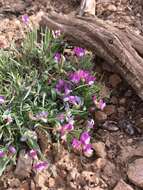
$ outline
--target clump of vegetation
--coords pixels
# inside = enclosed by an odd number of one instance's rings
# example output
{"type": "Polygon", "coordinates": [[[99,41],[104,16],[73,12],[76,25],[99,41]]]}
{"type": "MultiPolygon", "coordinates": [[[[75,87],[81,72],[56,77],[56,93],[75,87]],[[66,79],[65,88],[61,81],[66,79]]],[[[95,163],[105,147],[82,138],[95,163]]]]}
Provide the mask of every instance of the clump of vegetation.
{"type": "Polygon", "coordinates": [[[29,31],[25,40],[20,49],[13,48],[8,51],[0,50],[0,146],[0,175],[3,172],[7,164],[12,160],[15,164],[17,152],[24,147],[29,148],[29,154],[33,159],[37,159],[37,164],[33,167],[38,170],[46,168],[48,164],[44,161],[38,162],[37,155],[41,159],[43,158],[38,143],[36,130],[39,129],[43,131],[54,141],[65,143],[70,147],[87,156],[91,156],[93,151],[92,149],[91,140],[92,131],[94,127],[94,120],[92,111],[93,103],[96,109],[103,109],[106,105],[102,99],[99,99],[99,95],[100,87],[96,81],[95,74],[97,74],[93,71],[92,56],[85,49],[78,47],[69,48],[67,44],[63,42],[61,31],[49,31],[47,29],[39,34],[37,30],[29,31]],[[70,51],[70,55],[66,52],[70,51]]]}

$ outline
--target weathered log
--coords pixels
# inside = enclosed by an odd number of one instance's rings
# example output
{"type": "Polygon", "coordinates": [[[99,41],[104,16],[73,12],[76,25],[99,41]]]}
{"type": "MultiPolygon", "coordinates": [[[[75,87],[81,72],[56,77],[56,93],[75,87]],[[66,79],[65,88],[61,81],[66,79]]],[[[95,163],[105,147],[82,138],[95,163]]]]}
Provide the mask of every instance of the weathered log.
{"type": "Polygon", "coordinates": [[[141,35],[137,34],[133,31],[128,28],[122,28],[114,27],[113,24],[102,20],[95,17],[94,18],[86,17],[76,17],[68,15],[64,15],[55,13],[51,13],[49,14],[44,14],[41,22],[43,26],[47,26],[52,29],[59,29],[65,33],[76,45],[84,47],[92,51],[100,57],[107,61],[110,64],[115,67],[134,89],[141,99],[143,100],[143,42],[143,38],[141,35]]]}

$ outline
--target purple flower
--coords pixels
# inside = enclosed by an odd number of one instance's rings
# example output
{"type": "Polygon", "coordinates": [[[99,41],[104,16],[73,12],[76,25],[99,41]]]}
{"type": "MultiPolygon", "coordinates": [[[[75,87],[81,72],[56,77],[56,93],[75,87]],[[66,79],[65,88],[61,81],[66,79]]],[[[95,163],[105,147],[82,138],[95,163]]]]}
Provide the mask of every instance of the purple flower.
{"type": "Polygon", "coordinates": [[[37,114],[35,115],[37,116],[35,116],[37,120],[41,120],[46,123],[47,122],[48,112],[44,111],[41,112],[37,114]]]}
{"type": "Polygon", "coordinates": [[[74,138],[72,141],[72,147],[77,150],[80,150],[81,148],[81,143],[78,139],[74,138]]]}
{"type": "Polygon", "coordinates": [[[68,124],[63,125],[61,129],[61,135],[63,135],[68,132],[69,132],[74,129],[74,126],[72,124],[68,123],[68,124]]]}
{"type": "Polygon", "coordinates": [[[64,98],[65,103],[66,102],[69,102],[70,104],[77,105],[82,105],[82,102],[80,97],[78,96],[68,96],[64,98]]]}
{"type": "Polygon", "coordinates": [[[61,54],[57,52],[56,54],[55,52],[54,58],[55,62],[59,63],[61,59],[61,54]]]}
{"type": "Polygon", "coordinates": [[[92,145],[91,144],[87,144],[83,146],[83,151],[85,155],[85,156],[89,157],[92,156],[93,152],[92,145]]]}
{"type": "Polygon", "coordinates": [[[0,158],[3,158],[5,155],[4,151],[0,150],[0,158]]]}
{"type": "Polygon", "coordinates": [[[73,50],[76,56],[79,57],[83,57],[85,54],[85,49],[79,47],[75,47],[73,50]]]}
{"type": "Polygon", "coordinates": [[[34,169],[39,170],[37,171],[41,171],[47,168],[48,167],[48,163],[46,162],[39,162],[34,165],[34,169]]]}
{"type": "Polygon", "coordinates": [[[79,70],[77,71],[76,71],[72,73],[70,73],[69,78],[73,83],[78,84],[81,80],[84,81],[85,81],[86,77],[87,79],[88,73],[87,71],[79,70]]]}
{"type": "Polygon", "coordinates": [[[97,102],[97,97],[96,96],[92,96],[94,97],[92,98],[95,105],[97,102]]]}
{"type": "Polygon", "coordinates": [[[98,107],[96,108],[103,110],[106,106],[106,104],[101,98],[98,102],[96,96],[94,96],[93,99],[94,104],[98,107]]]}
{"type": "Polygon", "coordinates": [[[37,151],[33,149],[31,150],[30,150],[28,154],[31,158],[36,159],[37,159],[37,151]]]}
{"type": "Polygon", "coordinates": [[[89,144],[91,136],[90,138],[90,136],[88,132],[83,132],[80,137],[80,140],[83,145],[85,145],[89,144]]]}
{"type": "Polygon", "coordinates": [[[56,39],[61,36],[61,31],[59,30],[54,30],[56,31],[52,31],[53,38],[56,39]]]}
{"type": "Polygon", "coordinates": [[[38,119],[39,118],[44,118],[42,117],[46,118],[48,116],[48,112],[44,111],[41,112],[36,115],[38,119]]]}
{"type": "Polygon", "coordinates": [[[29,20],[29,19],[28,15],[23,15],[22,17],[22,21],[26,24],[28,24],[29,20]]]}
{"type": "Polygon", "coordinates": [[[69,74],[69,78],[73,83],[77,84],[81,81],[82,81],[89,85],[92,85],[96,79],[95,77],[91,75],[88,71],[81,70],[77,70],[79,71],[76,71],[72,73],[69,74]]]}
{"type": "Polygon", "coordinates": [[[5,102],[5,97],[4,96],[0,96],[0,104],[6,103],[5,102]]]}
{"type": "Polygon", "coordinates": [[[56,92],[58,93],[62,93],[66,95],[68,95],[71,91],[71,85],[67,82],[65,80],[61,80],[61,79],[57,82],[56,87],[56,92]]]}
{"type": "Polygon", "coordinates": [[[62,133],[61,138],[62,142],[66,142],[67,140],[67,133],[63,134],[62,133]]]}
{"type": "Polygon", "coordinates": [[[101,98],[99,101],[99,109],[103,110],[106,106],[106,104],[101,98]]]}
{"type": "Polygon", "coordinates": [[[93,76],[89,74],[85,79],[86,83],[90,85],[93,85],[95,80],[97,79],[93,76]]]}
{"type": "Polygon", "coordinates": [[[94,127],[94,120],[92,119],[90,120],[88,120],[87,123],[87,128],[91,129],[92,128],[94,127]]]}
{"type": "Polygon", "coordinates": [[[16,152],[16,148],[14,146],[10,145],[9,147],[9,151],[13,154],[17,153],[16,152]]]}
{"type": "Polygon", "coordinates": [[[67,133],[73,130],[74,128],[75,127],[71,124],[70,123],[63,125],[60,130],[61,134],[61,139],[65,141],[66,141],[67,133]]]}
{"type": "Polygon", "coordinates": [[[80,82],[81,78],[78,72],[74,72],[69,74],[69,78],[73,83],[78,84],[80,82]]]}

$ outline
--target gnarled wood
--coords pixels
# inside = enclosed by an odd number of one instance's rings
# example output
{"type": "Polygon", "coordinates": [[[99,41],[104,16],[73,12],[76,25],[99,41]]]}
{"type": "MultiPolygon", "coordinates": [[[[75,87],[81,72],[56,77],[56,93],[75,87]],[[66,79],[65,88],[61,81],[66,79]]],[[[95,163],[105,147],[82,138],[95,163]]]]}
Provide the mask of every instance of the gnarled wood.
{"type": "Polygon", "coordinates": [[[106,60],[109,63],[113,65],[135,90],[139,96],[143,99],[143,57],[142,59],[143,51],[143,37],[130,30],[127,28],[120,29],[108,23],[97,18],[81,17],[71,17],[71,16],[54,13],[50,13],[49,15],[44,15],[42,18],[42,25],[54,29],[59,29],[65,33],[75,44],[75,45],[82,46],[94,52],[99,56],[106,60]]]}

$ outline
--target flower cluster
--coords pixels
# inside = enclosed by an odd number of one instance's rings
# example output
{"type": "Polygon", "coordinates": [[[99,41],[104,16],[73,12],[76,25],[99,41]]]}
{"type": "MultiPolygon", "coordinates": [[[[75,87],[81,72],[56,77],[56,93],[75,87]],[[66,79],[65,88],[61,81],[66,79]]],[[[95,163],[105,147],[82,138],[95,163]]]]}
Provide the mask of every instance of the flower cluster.
{"type": "Polygon", "coordinates": [[[76,138],[75,137],[72,141],[72,146],[75,150],[82,151],[83,151],[84,155],[88,157],[89,157],[91,156],[93,152],[92,145],[90,143],[91,135],[90,137],[89,132],[86,131],[82,133],[80,137],[80,140],[79,140],[76,138]]]}
{"type": "Polygon", "coordinates": [[[64,125],[63,125],[60,130],[61,135],[61,139],[64,141],[66,141],[67,135],[68,133],[74,129],[74,125],[72,123],[68,123],[64,125]]]}
{"type": "Polygon", "coordinates": [[[48,166],[48,162],[46,161],[39,161],[38,159],[38,155],[36,150],[32,149],[28,152],[28,155],[34,160],[35,160],[36,163],[33,165],[33,169],[38,170],[36,171],[41,171],[47,168],[48,166]]]}
{"type": "Polygon", "coordinates": [[[0,149],[0,158],[3,158],[9,156],[7,155],[12,155],[12,156],[16,154],[17,151],[15,147],[11,145],[8,145],[10,146],[3,148],[5,149],[0,149]]]}
{"type": "MultiPolygon", "coordinates": [[[[58,115],[57,118],[60,122],[60,128],[59,126],[60,135],[62,140],[65,141],[67,140],[67,135],[74,130],[76,130],[73,117],[72,116],[70,111],[71,106],[73,106],[72,109],[82,108],[83,105],[84,107],[84,98],[77,95],[74,95],[74,86],[75,88],[78,84],[78,87],[83,85],[87,86],[88,89],[92,84],[93,86],[96,79],[89,71],[80,69],[78,70],[73,72],[67,73],[67,74],[69,81],[68,81],[61,79],[56,83],[56,88],[55,86],[56,91],[61,97],[65,106],[65,110],[68,114],[64,113],[58,115]]],[[[81,151],[87,156],[91,156],[93,152],[92,147],[90,143],[90,138],[89,132],[94,126],[94,120],[92,119],[87,121],[86,131],[81,133],[79,141],[77,138],[73,138],[72,143],[72,147],[77,150],[81,151]]],[[[84,49],[79,47],[75,47],[73,50],[75,55],[78,57],[82,57],[86,54],[84,49]]],[[[57,53],[56,53],[54,57],[55,61],[59,62],[61,58],[61,54],[57,53]]]]}
{"type": "Polygon", "coordinates": [[[57,83],[55,88],[57,93],[67,95],[71,92],[71,87],[70,83],[67,82],[67,81],[60,79],[57,83]]]}
{"type": "Polygon", "coordinates": [[[80,107],[83,103],[80,97],[78,96],[74,96],[70,95],[63,98],[65,99],[62,99],[66,102],[70,102],[69,103],[75,106],[79,106],[80,107]]]}
{"type": "Polygon", "coordinates": [[[38,119],[36,120],[41,120],[46,123],[47,122],[48,112],[44,111],[37,113],[35,117],[38,119]]]}
{"type": "Polygon", "coordinates": [[[98,101],[95,95],[93,98],[94,105],[95,104],[96,105],[98,109],[103,110],[104,110],[105,106],[106,108],[106,103],[101,99],[98,101]]]}
{"type": "Polygon", "coordinates": [[[41,112],[40,112],[35,115],[33,115],[30,111],[29,116],[29,118],[34,121],[39,121],[40,120],[44,122],[45,123],[47,123],[48,112],[47,111],[43,111],[41,112]]]}
{"type": "Polygon", "coordinates": [[[76,71],[72,73],[69,74],[69,78],[73,83],[78,84],[82,81],[83,82],[89,85],[91,85],[95,83],[93,82],[97,79],[95,77],[91,75],[88,71],[81,70],[77,70],[79,71],[76,71]]]}
{"type": "MultiPolygon", "coordinates": [[[[31,149],[27,155],[33,159],[34,169],[40,171],[50,165],[47,161],[43,161],[43,157],[39,149],[38,142],[39,135],[43,137],[46,140],[60,138],[62,143],[69,145],[88,156],[92,155],[91,135],[92,130],[94,127],[93,112],[88,111],[91,106],[103,110],[106,105],[103,100],[97,100],[95,96],[92,101],[93,94],[97,95],[98,87],[94,73],[92,70],[93,66],[90,62],[91,58],[84,48],[76,47],[69,50],[70,47],[60,39],[61,34],[61,30],[50,31],[46,30],[45,32],[40,34],[40,38],[37,38],[38,31],[32,31],[32,24],[28,15],[23,15],[22,18],[28,33],[27,37],[20,50],[22,52],[21,56],[17,56],[17,51],[12,51],[8,57],[4,57],[4,63],[0,69],[2,81],[1,87],[0,104],[1,126],[1,140],[4,145],[0,150],[0,158],[2,159],[9,156],[14,160],[20,148],[24,148],[21,144],[27,145],[31,149]],[[9,60],[13,60],[16,64],[11,65],[9,60]],[[22,69],[18,69],[20,64],[22,69]],[[16,146],[14,147],[10,144],[12,143],[16,146]],[[85,126],[85,121],[87,121],[87,125],[85,126]],[[88,121],[87,118],[91,118],[88,121]],[[95,105],[93,105],[93,100],[95,105]]],[[[3,53],[1,58],[3,60],[3,53]]]]}
{"type": "Polygon", "coordinates": [[[80,47],[74,47],[73,52],[74,50],[74,54],[78,57],[83,57],[85,54],[85,49],[84,49],[80,47]]]}
{"type": "Polygon", "coordinates": [[[38,171],[41,171],[47,168],[48,166],[48,162],[44,161],[42,161],[37,163],[36,163],[33,168],[38,171]]]}

